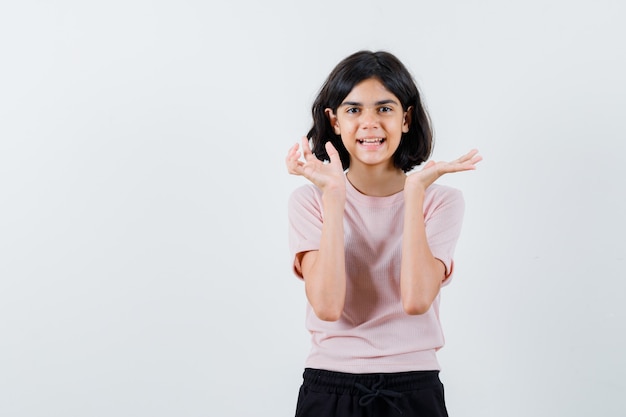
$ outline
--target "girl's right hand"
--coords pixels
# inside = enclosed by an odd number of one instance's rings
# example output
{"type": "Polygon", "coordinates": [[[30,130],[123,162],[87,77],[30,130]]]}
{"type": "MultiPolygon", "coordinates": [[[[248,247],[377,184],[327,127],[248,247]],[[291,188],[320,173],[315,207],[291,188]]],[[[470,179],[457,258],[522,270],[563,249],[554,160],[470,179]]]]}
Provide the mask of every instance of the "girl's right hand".
{"type": "Polygon", "coordinates": [[[306,136],[301,139],[302,154],[299,150],[298,143],[291,147],[286,158],[286,165],[289,173],[293,175],[297,175],[305,177],[324,192],[337,193],[345,197],[345,177],[341,161],[337,151],[330,141],[326,142],[325,147],[330,160],[324,162],[319,160],[311,151],[308,138],[306,136]],[[304,156],[304,161],[300,160],[301,156],[304,156]]]}

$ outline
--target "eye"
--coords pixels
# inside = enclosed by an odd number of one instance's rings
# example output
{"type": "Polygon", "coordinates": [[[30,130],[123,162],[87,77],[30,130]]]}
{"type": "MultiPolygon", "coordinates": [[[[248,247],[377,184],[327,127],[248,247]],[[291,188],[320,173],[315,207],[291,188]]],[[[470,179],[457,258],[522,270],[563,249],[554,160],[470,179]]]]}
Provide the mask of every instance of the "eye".
{"type": "Polygon", "coordinates": [[[392,108],[387,106],[383,106],[379,108],[379,112],[384,113],[393,111],[392,110],[392,108]]]}
{"type": "Polygon", "coordinates": [[[359,108],[355,107],[350,107],[346,109],[346,112],[350,114],[354,114],[359,112],[360,110],[359,108]]]}

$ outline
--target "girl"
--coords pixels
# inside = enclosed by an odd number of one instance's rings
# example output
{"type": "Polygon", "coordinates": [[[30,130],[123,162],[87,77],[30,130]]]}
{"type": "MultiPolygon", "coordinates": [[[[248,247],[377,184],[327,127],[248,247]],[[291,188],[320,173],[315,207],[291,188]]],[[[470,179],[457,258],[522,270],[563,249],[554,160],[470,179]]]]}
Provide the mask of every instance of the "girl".
{"type": "Polygon", "coordinates": [[[303,280],[307,299],[306,325],[311,335],[312,346],[306,364],[296,410],[296,417],[385,416],[395,413],[411,416],[447,416],[436,353],[444,343],[439,317],[439,294],[441,286],[449,281],[453,270],[453,252],[460,232],[464,207],[463,195],[457,190],[433,183],[444,174],[474,169],[481,158],[475,149],[452,162],[427,162],[419,172],[409,172],[427,160],[432,150],[432,133],[429,120],[416,85],[407,69],[395,56],[387,52],[360,51],[348,56],[335,67],[323,85],[312,107],[313,125],[307,136],[289,150],[286,161],[289,174],[302,176],[311,182],[294,190],[289,200],[289,242],[295,274],[303,280]]]}

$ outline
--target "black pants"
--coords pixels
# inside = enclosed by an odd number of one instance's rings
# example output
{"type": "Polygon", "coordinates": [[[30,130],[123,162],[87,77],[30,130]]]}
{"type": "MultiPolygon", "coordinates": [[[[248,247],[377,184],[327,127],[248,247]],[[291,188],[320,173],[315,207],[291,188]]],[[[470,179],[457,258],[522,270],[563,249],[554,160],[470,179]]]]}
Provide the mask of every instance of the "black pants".
{"type": "Polygon", "coordinates": [[[296,417],[380,417],[393,416],[448,417],[444,399],[444,389],[439,377],[439,371],[421,371],[394,373],[354,374],[328,371],[307,368],[304,372],[296,409],[296,417]]]}

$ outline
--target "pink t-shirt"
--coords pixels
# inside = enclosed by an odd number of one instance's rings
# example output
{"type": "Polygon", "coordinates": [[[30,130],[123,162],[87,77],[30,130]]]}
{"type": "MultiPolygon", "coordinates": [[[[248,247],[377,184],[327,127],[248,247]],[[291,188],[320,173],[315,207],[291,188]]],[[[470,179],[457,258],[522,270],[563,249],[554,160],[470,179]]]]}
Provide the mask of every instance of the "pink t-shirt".
{"type": "MultiPolygon", "coordinates": [[[[439,317],[439,295],[434,301],[429,311],[422,315],[409,315],[404,312],[400,296],[400,270],[402,234],[404,214],[404,192],[385,197],[373,197],[362,194],[346,180],[346,202],[344,220],[347,281],[347,293],[343,313],[337,322],[321,321],[315,314],[311,306],[307,305],[306,326],[311,335],[311,350],[304,367],[351,373],[394,372],[440,369],[435,352],[445,344],[439,317]]],[[[450,187],[434,184],[426,190],[424,210],[427,237],[432,254],[446,265],[446,285],[449,281],[453,268],[453,252],[461,230],[465,202],[460,191],[450,187]]],[[[301,278],[296,254],[319,249],[323,218],[321,191],[311,183],[295,189],[289,200],[289,247],[294,260],[294,273],[301,278]]]]}

